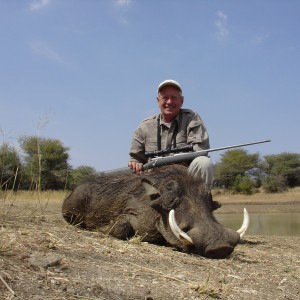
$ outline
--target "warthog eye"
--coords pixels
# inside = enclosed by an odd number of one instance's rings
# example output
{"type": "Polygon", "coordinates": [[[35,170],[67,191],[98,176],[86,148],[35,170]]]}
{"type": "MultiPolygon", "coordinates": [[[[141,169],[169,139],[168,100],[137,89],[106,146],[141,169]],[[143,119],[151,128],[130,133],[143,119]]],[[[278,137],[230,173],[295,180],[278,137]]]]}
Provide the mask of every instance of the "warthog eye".
{"type": "Polygon", "coordinates": [[[165,188],[164,188],[166,193],[171,193],[177,196],[180,196],[182,192],[180,187],[178,183],[179,182],[177,182],[173,180],[171,181],[170,182],[166,184],[165,188]]]}

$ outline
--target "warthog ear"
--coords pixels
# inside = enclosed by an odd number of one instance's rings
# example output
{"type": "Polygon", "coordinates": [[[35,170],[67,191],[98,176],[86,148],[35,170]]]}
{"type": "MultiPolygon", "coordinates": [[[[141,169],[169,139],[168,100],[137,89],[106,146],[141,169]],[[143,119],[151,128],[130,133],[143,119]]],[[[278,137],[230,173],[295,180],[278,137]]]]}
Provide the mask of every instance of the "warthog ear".
{"type": "Polygon", "coordinates": [[[161,208],[161,195],[158,189],[154,184],[154,183],[149,180],[146,178],[142,178],[142,180],[141,181],[144,187],[146,194],[150,197],[151,201],[150,206],[156,209],[158,208],[161,208]]]}

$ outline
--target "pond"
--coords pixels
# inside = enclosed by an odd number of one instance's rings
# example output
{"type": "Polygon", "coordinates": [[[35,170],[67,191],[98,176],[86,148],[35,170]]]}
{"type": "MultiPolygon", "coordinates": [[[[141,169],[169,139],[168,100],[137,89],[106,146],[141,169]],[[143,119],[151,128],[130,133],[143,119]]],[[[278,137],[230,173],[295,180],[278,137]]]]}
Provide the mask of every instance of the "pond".
{"type": "MultiPolygon", "coordinates": [[[[246,234],[253,235],[268,235],[291,236],[300,236],[300,213],[285,213],[249,213],[250,219],[250,224],[246,234]]],[[[216,214],[215,216],[219,222],[228,228],[239,229],[242,223],[243,218],[243,214],[216,214]]]]}

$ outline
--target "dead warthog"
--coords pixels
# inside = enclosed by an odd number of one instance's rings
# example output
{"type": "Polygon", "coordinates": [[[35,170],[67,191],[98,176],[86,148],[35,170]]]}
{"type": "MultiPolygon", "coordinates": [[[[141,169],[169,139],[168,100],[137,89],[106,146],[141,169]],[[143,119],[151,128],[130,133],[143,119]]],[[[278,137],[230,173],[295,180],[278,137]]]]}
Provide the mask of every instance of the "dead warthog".
{"type": "Polygon", "coordinates": [[[155,169],[150,172],[146,172],[141,175],[134,174],[123,176],[106,176],[91,180],[78,186],[64,201],[62,208],[63,216],[69,223],[80,226],[85,229],[92,230],[96,229],[109,234],[119,239],[128,239],[136,235],[142,236],[144,241],[160,244],[170,245],[182,250],[195,253],[212,258],[224,258],[232,252],[247,228],[248,218],[246,211],[244,223],[238,232],[223,227],[215,218],[212,212],[210,192],[202,182],[187,175],[187,168],[179,165],[173,165],[155,169]]]}

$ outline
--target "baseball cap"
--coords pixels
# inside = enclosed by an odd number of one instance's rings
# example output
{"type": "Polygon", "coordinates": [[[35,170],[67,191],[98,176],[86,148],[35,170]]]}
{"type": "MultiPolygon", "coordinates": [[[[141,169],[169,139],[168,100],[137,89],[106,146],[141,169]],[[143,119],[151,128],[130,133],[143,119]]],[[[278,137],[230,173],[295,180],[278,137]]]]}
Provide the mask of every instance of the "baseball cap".
{"type": "Polygon", "coordinates": [[[171,79],[167,79],[169,80],[166,80],[160,83],[158,87],[158,94],[163,87],[171,85],[177,87],[182,93],[182,90],[180,84],[176,81],[171,79]]]}

